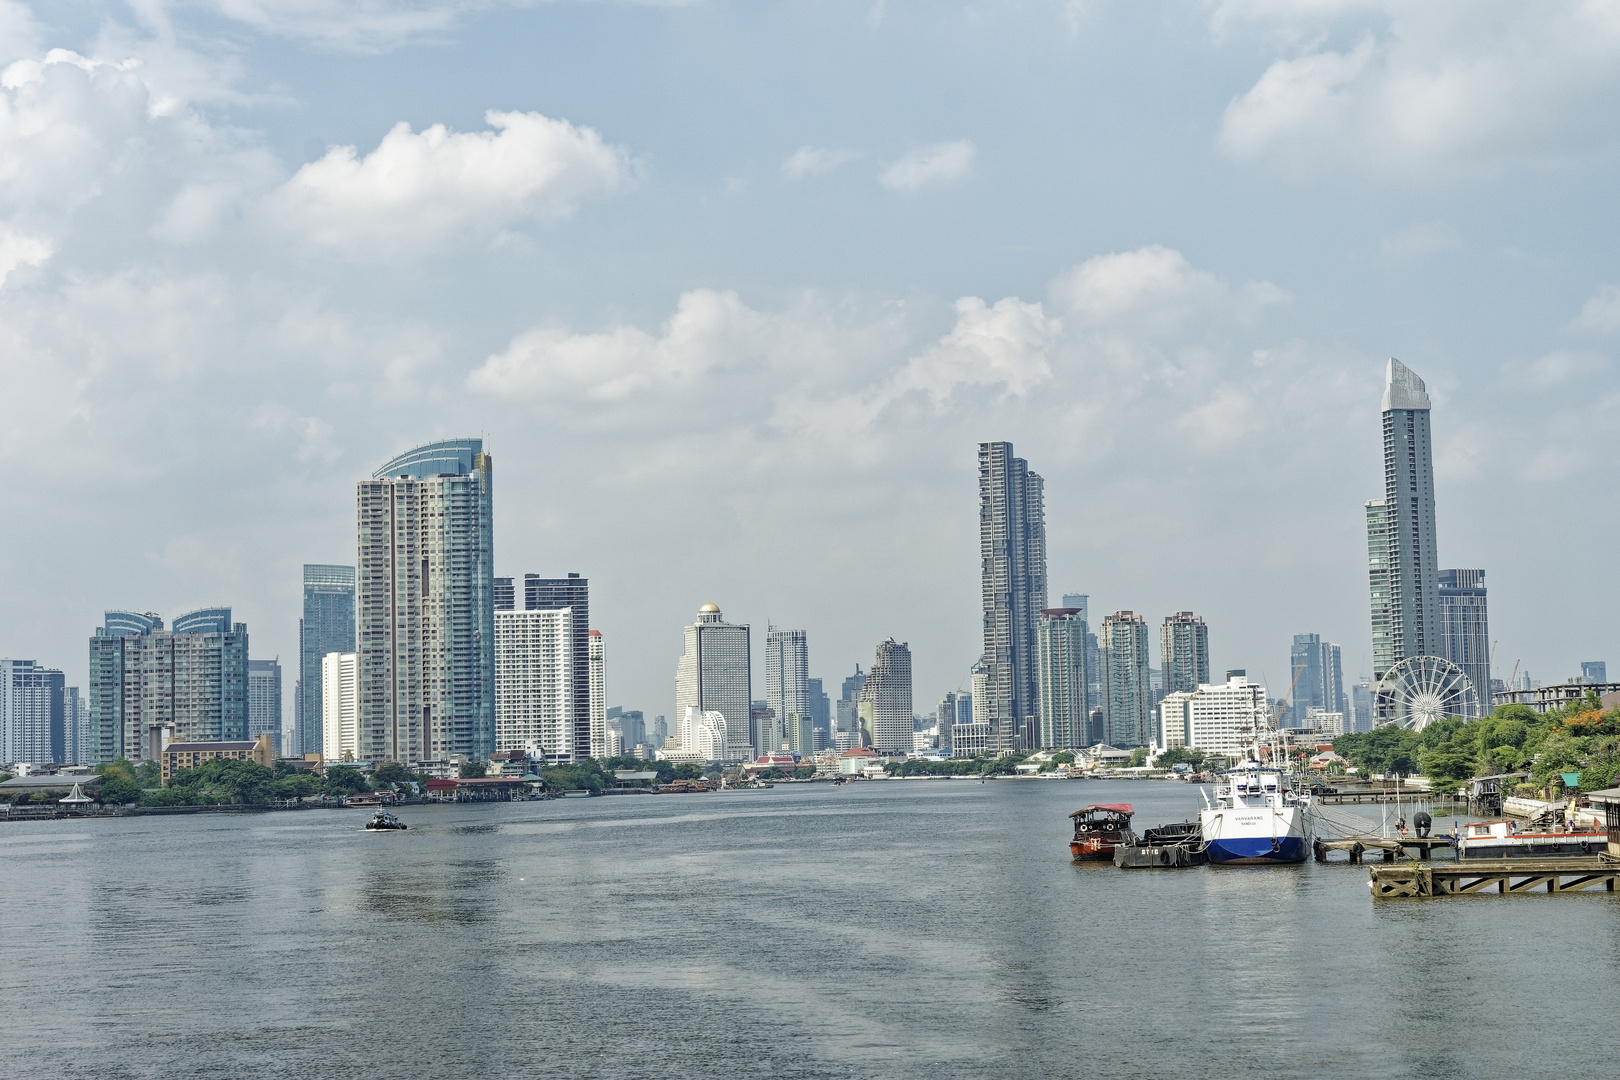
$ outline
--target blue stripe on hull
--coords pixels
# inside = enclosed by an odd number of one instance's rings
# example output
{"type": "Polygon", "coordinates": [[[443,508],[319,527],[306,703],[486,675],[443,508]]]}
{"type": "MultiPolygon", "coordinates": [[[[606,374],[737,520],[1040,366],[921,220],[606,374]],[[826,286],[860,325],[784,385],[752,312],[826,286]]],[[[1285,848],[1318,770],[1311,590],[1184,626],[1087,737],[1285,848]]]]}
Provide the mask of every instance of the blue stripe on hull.
{"type": "Polygon", "coordinates": [[[1305,861],[1308,851],[1305,838],[1298,836],[1277,837],[1275,849],[1269,837],[1219,839],[1210,841],[1207,850],[1209,862],[1219,864],[1300,863],[1305,861]]]}

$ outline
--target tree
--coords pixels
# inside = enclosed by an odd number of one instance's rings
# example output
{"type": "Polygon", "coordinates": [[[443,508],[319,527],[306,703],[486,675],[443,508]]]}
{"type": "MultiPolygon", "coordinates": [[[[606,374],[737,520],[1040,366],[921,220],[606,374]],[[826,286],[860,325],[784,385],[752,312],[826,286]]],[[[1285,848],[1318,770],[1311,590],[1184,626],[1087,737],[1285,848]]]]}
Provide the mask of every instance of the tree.
{"type": "Polygon", "coordinates": [[[373,790],[385,790],[402,791],[411,783],[417,780],[417,776],[404,766],[396,762],[385,762],[376,768],[371,779],[373,790]]]}
{"type": "Polygon", "coordinates": [[[469,760],[461,764],[458,771],[458,778],[463,779],[472,779],[485,778],[487,774],[487,764],[481,761],[469,760]]]}
{"type": "Polygon", "coordinates": [[[1138,747],[1132,750],[1127,767],[1135,768],[1144,766],[1151,751],[1148,747],[1138,747]]]}
{"type": "Polygon", "coordinates": [[[368,786],[365,778],[358,769],[350,765],[334,764],[326,767],[323,787],[326,794],[336,797],[340,797],[366,791],[368,786]]]}

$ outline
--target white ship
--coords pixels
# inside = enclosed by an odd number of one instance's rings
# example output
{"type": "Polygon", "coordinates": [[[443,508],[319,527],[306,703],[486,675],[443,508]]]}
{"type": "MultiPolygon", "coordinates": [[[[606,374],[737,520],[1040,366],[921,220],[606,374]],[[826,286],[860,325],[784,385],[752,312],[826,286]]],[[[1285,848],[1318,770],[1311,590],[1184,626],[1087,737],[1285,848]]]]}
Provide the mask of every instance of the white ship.
{"type": "Polygon", "coordinates": [[[1214,803],[1204,791],[1206,807],[1200,811],[1201,833],[1210,863],[1225,864],[1295,863],[1305,862],[1309,849],[1308,816],[1311,795],[1296,788],[1284,772],[1252,758],[1216,777],[1214,803]]]}

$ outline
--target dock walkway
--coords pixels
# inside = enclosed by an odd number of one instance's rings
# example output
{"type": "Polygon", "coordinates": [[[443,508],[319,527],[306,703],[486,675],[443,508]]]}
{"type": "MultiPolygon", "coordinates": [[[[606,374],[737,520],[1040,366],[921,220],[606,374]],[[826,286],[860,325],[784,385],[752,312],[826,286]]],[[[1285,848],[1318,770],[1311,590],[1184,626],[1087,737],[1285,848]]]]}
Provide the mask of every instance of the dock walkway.
{"type": "Polygon", "coordinates": [[[1443,864],[1407,862],[1373,867],[1370,871],[1370,886],[1374,898],[1445,897],[1492,892],[1507,895],[1537,892],[1558,893],[1594,890],[1614,892],[1620,875],[1620,862],[1602,856],[1537,859],[1491,860],[1465,860],[1443,864]]]}

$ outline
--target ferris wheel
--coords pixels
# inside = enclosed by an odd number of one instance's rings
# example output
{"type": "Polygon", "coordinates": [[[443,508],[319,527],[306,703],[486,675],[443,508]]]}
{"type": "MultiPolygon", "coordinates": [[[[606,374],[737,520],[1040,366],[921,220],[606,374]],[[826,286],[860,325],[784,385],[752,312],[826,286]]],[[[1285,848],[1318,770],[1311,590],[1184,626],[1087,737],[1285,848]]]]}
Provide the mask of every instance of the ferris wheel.
{"type": "Polygon", "coordinates": [[[1397,724],[1414,731],[1421,731],[1431,723],[1449,716],[1472,718],[1479,716],[1479,700],[1471,679],[1455,664],[1442,658],[1431,656],[1417,656],[1401,660],[1389,670],[1375,687],[1377,724],[1397,724]]]}

